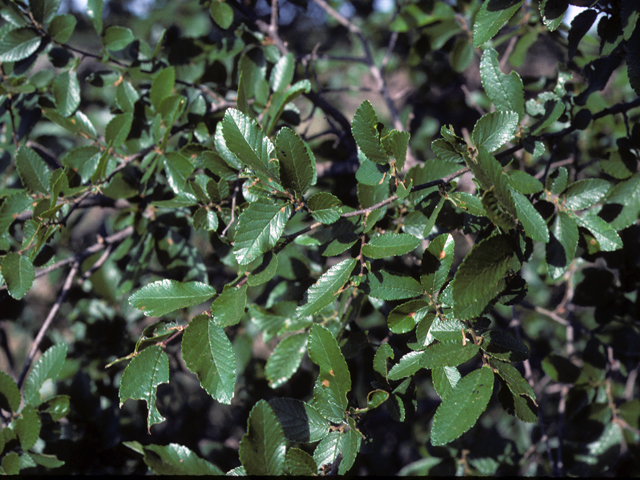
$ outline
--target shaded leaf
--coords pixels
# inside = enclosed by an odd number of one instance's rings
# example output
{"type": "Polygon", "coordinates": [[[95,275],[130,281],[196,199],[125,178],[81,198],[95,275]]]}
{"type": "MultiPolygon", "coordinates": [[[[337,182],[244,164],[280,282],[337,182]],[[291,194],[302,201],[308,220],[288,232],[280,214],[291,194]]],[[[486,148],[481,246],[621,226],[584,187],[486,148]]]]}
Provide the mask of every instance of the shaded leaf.
{"type": "Polygon", "coordinates": [[[283,429],[271,407],[265,400],[260,400],[254,405],[249,416],[247,431],[240,442],[239,452],[240,460],[248,475],[280,475],[284,473],[286,441],[283,429]]]}
{"type": "Polygon", "coordinates": [[[162,102],[172,94],[175,84],[175,71],[174,67],[169,67],[161,70],[154,77],[150,91],[150,102],[158,112],[162,103],[162,102]]]}
{"type": "Polygon", "coordinates": [[[483,340],[479,347],[491,357],[504,361],[511,362],[520,362],[529,358],[529,350],[522,341],[501,330],[491,330],[483,334],[483,340]]]}
{"type": "Polygon", "coordinates": [[[228,29],[233,22],[234,14],[232,7],[223,0],[215,0],[211,2],[210,9],[210,14],[212,18],[219,27],[223,29],[228,29]]]}
{"type": "Polygon", "coordinates": [[[444,367],[436,367],[432,369],[431,376],[434,387],[439,396],[443,399],[452,392],[455,387],[460,380],[461,376],[457,368],[446,366],[444,367]]]}
{"type": "Polygon", "coordinates": [[[312,406],[300,400],[288,398],[275,397],[269,401],[281,424],[287,439],[292,442],[303,443],[309,443],[319,441],[327,435],[330,425],[329,421],[325,418],[312,406]]]}
{"type": "Polygon", "coordinates": [[[290,475],[312,476],[317,474],[317,470],[318,468],[313,457],[301,449],[296,448],[292,448],[287,451],[285,463],[286,469],[290,475]]]}
{"type": "Polygon", "coordinates": [[[6,373],[0,370],[0,407],[8,412],[17,412],[20,406],[21,396],[15,381],[6,373]]]}
{"type": "Polygon", "coordinates": [[[315,172],[316,166],[314,157],[301,138],[291,129],[285,127],[280,130],[275,140],[277,155],[280,162],[280,174],[282,187],[292,189],[300,198],[315,182],[316,176],[315,172]]]}

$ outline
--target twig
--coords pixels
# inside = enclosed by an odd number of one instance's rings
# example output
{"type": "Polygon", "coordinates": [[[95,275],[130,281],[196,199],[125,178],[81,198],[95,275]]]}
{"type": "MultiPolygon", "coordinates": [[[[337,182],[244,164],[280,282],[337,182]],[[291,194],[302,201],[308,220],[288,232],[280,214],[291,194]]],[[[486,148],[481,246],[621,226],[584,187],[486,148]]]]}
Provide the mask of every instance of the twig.
{"type": "Polygon", "coordinates": [[[32,363],[40,344],[57,313],[65,299],[72,285],[74,278],[79,270],[80,262],[76,260],[72,265],[70,272],[67,276],[61,291],[57,299],[46,318],[34,340],[24,365],[17,382],[18,388],[21,389],[27,373],[32,363]]]}
{"type": "Polygon", "coordinates": [[[235,210],[237,199],[237,198],[239,191],[240,182],[236,182],[232,196],[231,213],[231,217],[229,222],[222,232],[221,235],[223,237],[225,236],[228,230],[233,223],[235,219],[235,210]]]}

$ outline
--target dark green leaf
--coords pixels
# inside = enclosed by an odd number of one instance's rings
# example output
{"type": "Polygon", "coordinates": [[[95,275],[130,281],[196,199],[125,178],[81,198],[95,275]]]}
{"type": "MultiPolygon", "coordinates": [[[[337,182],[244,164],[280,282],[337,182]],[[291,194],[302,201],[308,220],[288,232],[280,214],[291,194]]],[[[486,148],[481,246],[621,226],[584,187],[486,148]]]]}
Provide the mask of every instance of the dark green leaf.
{"type": "Polygon", "coordinates": [[[374,371],[375,371],[381,375],[386,379],[388,376],[388,372],[387,361],[389,358],[394,359],[394,353],[392,347],[387,343],[383,343],[376,351],[374,355],[373,364],[374,371]]]}
{"type": "Polygon", "coordinates": [[[543,92],[535,99],[531,99],[526,102],[527,113],[533,116],[536,121],[530,128],[530,134],[534,135],[538,134],[548,127],[555,123],[561,116],[565,109],[564,104],[558,96],[552,92],[543,92]]]}
{"type": "Polygon", "coordinates": [[[224,473],[219,468],[207,461],[199,457],[187,447],[173,443],[167,445],[153,445],[143,446],[144,456],[144,460],[148,467],[155,473],[159,475],[223,475],[224,473]]]}
{"type": "Polygon", "coordinates": [[[232,7],[227,4],[224,0],[212,0],[210,7],[210,14],[212,18],[219,27],[223,29],[227,29],[231,26],[234,17],[234,13],[232,7]]]}
{"type": "Polygon", "coordinates": [[[157,112],[160,108],[162,102],[172,94],[175,84],[175,69],[172,67],[161,69],[154,78],[150,91],[150,100],[157,112]]]}
{"type": "Polygon", "coordinates": [[[61,0],[31,0],[29,4],[32,13],[34,18],[38,23],[43,24],[48,23],[53,17],[57,12],[60,6],[61,0]]]}
{"type": "Polygon", "coordinates": [[[46,380],[55,381],[64,363],[67,351],[66,344],[58,344],[49,348],[35,364],[25,382],[23,396],[25,404],[30,404],[36,406],[40,405],[42,401],[40,389],[46,380]]]}
{"type": "Polygon", "coordinates": [[[105,133],[105,138],[108,144],[110,142],[112,147],[118,147],[124,144],[130,132],[133,119],[133,113],[122,113],[114,116],[107,125],[105,133]]]}
{"type": "Polygon", "coordinates": [[[616,207],[622,207],[616,217],[610,221],[611,227],[618,231],[626,228],[635,223],[640,213],[640,174],[636,174],[615,186],[606,199],[606,204],[616,207]]]}
{"type": "Polygon", "coordinates": [[[263,200],[250,204],[239,217],[233,249],[237,262],[241,265],[246,265],[274,247],[282,234],[291,212],[291,204],[282,205],[263,200]]]}
{"type": "Polygon", "coordinates": [[[359,148],[370,161],[383,165],[388,163],[388,157],[382,147],[377,129],[378,121],[377,116],[373,107],[369,101],[365,100],[356,111],[353,118],[351,130],[354,138],[359,148]]]}
{"type": "Polygon", "coordinates": [[[511,111],[495,111],[487,114],[480,118],[475,125],[472,133],[472,137],[475,144],[483,146],[487,151],[492,152],[498,149],[508,141],[512,139],[518,126],[518,113],[511,111]]]}
{"type": "Polygon", "coordinates": [[[390,330],[397,334],[406,333],[414,329],[417,324],[426,316],[429,314],[429,303],[422,300],[411,300],[392,309],[388,316],[387,322],[390,330]]]}
{"type": "Polygon", "coordinates": [[[393,130],[381,138],[382,144],[388,155],[389,155],[395,159],[395,168],[399,173],[403,170],[406,159],[407,148],[408,148],[410,138],[410,134],[403,131],[393,130]]]}
{"type": "Polygon", "coordinates": [[[77,21],[73,15],[69,14],[54,16],[48,28],[48,32],[57,43],[66,43],[70,38],[75,28],[77,21]]]}
{"type": "Polygon", "coordinates": [[[566,358],[555,354],[551,354],[543,359],[541,366],[545,373],[555,382],[568,383],[574,383],[579,379],[582,369],[566,358]]]}
{"type": "Polygon", "coordinates": [[[445,366],[446,367],[436,367],[432,369],[431,376],[434,387],[440,398],[444,400],[446,396],[450,394],[460,380],[461,376],[457,368],[445,366]]]}
{"type": "Polygon", "coordinates": [[[116,103],[121,110],[124,112],[134,113],[134,104],[140,97],[138,93],[130,82],[126,80],[121,81],[116,88],[116,95],[115,99],[116,103]]]}
{"type": "Polygon", "coordinates": [[[52,91],[58,112],[64,117],[68,117],[74,113],[80,104],[80,87],[76,72],[65,71],[55,77],[52,86],[52,91]]]}
{"type": "Polygon", "coordinates": [[[198,282],[188,282],[184,283],[174,280],[164,279],[166,280],[157,281],[147,285],[130,296],[129,301],[130,305],[142,311],[147,316],[152,316],[156,317],[161,316],[179,309],[200,304],[206,301],[217,293],[214,288],[206,284],[198,282]]]}
{"type": "Polygon", "coordinates": [[[103,26],[102,19],[104,3],[104,0],[87,0],[87,14],[91,20],[94,27],[97,33],[101,35],[103,26]]]}
{"type": "Polygon", "coordinates": [[[5,62],[16,62],[25,59],[34,53],[40,46],[42,39],[34,29],[25,27],[21,27],[10,31],[4,34],[0,40],[0,61],[5,62]]]}
{"type": "Polygon", "coordinates": [[[455,245],[452,234],[443,234],[432,240],[423,254],[420,280],[422,285],[428,294],[432,295],[440,290],[448,277],[452,265],[455,245]]]}
{"type": "Polygon", "coordinates": [[[579,238],[579,233],[576,223],[568,213],[560,211],[555,219],[551,229],[551,237],[550,241],[546,246],[546,259],[549,275],[553,279],[559,278],[567,269],[569,265],[574,258],[579,238]]]}
{"type": "Polygon", "coordinates": [[[282,427],[272,409],[265,400],[259,400],[252,409],[248,421],[247,433],[243,437],[240,443],[239,452],[240,460],[248,475],[282,475],[284,471],[286,447],[286,441],[282,427]]]}
{"type": "Polygon", "coordinates": [[[498,235],[489,238],[475,245],[471,251],[465,258],[457,271],[452,284],[455,317],[459,319],[467,319],[479,316],[487,305],[502,289],[502,280],[510,266],[514,253],[511,238],[505,235],[498,235]]]}
{"type": "Polygon", "coordinates": [[[193,172],[195,168],[193,164],[184,156],[176,152],[169,152],[164,155],[164,166],[168,181],[174,193],[179,194],[184,191],[187,179],[193,172]]]}
{"type": "Polygon", "coordinates": [[[606,196],[610,188],[610,184],[606,180],[593,178],[578,181],[572,184],[565,192],[564,208],[571,210],[580,210],[588,208],[598,202],[606,196]]]}
{"type": "Polygon", "coordinates": [[[550,1],[548,0],[541,0],[539,6],[544,25],[551,31],[556,30],[562,23],[565,17],[565,15],[569,2],[566,0],[561,1],[555,0],[550,1]]]}
{"type": "Polygon", "coordinates": [[[65,462],[58,459],[53,455],[40,454],[32,452],[29,452],[29,456],[33,459],[36,464],[41,465],[49,469],[53,468],[57,468],[65,465],[65,462]]]}
{"type": "Polygon", "coordinates": [[[492,357],[503,361],[512,362],[520,362],[529,358],[529,351],[525,344],[520,340],[501,330],[491,330],[483,334],[483,340],[480,346],[485,353],[492,357]]]}
{"type": "Polygon", "coordinates": [[[270,388],[277,388],[287,382],[298,369],[303,356],[306,351],[307,337],[307,333],[302,333],[293,335],[282,340],[276,347],[267,361],[265,368],[265,374],[269,382],[270,388]]]}
{"type": "Polygon", "coordinates": [[[367,281],[361,286],[370,297],[386,300],[397,300],[411,298],[424,294],[424,290],[420,283],[411,277],[407,276],[393,274],[385,271],[371,272],[367,276],[367,281]]]}
{"type": "Polygon", "coordinates": [[[57,421],[62,418],[69,414],[70,408],[70,397],[67,395],[56,395],[45,402],[39,406],[39,411],[42,413],[48,413],[51,417],[53,421],[57,421]]]}
{"type": "Polygon", "coordinates": [[[480,9],[476,15],[473,27],[473,47],[479,47],[497,34],[500,29],[514,14],[519,9],[524,0],[487,0],[482,5],[480,9]]]}
{"type": "Polygon", "coordinates": [[[329,421],[322,416],[315,408],[302,401],[290,398],[279,398],[277,397],[270,400],[270,404],[273,410],[276,414],[289,441],[299,443],[309,443],[319,441],[327,435],[330,425],[329,421]]]}
{"type": "Polygon", "coordinates": [[[508,178],[508,182],[511,186],[514,189],[520,193],[526,195],[538,193],[543,191],[543,185],[538,179],[521,170],[513,170],[508,172],[507,171],[508,178]]]}
{"type": "Polygon", "coordinates": [[[49,193],[50,171],[47,165],[35,151],[25,146],[20,146],[16,155],[16,167],[24,186],[32,191],[41,193],[45,195],[49,193]]]}
{"type": "Polygon", "coordinates": [[[298,197],[302,197],[309,187],[315,183],[316,176],[315,169],[315,159],[301,138],[291,129],[286,127],[281,129],[276,138],[275,142],[277,154],[280,164],[280,175],[283,188],[292,189],[298,197]]]}
{"type": "Polygon", "coordinates": [[[351,389],[351,379],[348,367],[336,340],[328,329],[318,324],[314,324],[311,328],[308,343],[308,352],[310,360],[320,367],[319,381],[325,389],[329,389],[336,394],[340,401],[343,411],[347,406],[347,400],[346,395],[351,389]]]}
{"type": "Polygon", "coordinates": [[[18,300],[22,299],[26,295],[33,283],[35,276],[34,268],[32,263],[27,257],[14,252],[8,252],[0,262],[0,270],[8,288],[9,295],[18,300]]]}
{"type": "Polygon", "coordinates": [[[421,351],[417,352],[411,352],[401,357],[398,363],[393,366],[389,372],[388,377],[389,380],[398,380],[412,375],[422,368],[421,362],[425,355],[425,351],[421,351]]]}
{"type": "Polygon", "coordinates": [[[263,257],[262,263],[258,267],[251,271],[250,275],[248,277],[247,284],[250,286],[256,286],[261,285],[269,281],[276,275],[278,267],[278,257],[272,251],[266,253],[263,257]]]}
{"type": "Polygon", "coordinates": [[[314,314],[333,302],[345,284],[349,279],[356,263],[356,259],[349,258],[333,266],[322,275],[315,284],[310,287],[305,293],[303,300],[296,310],[296,317],[303,317],[314,314]]]}
{"type": "Polygon", "coordinates": [[[0,371],[0,408],[8,412],[17,412],[20,406],[21,398],[20,392],[17,387],[16,382],[9,375],[2,371],[0,371]]]}
{"type": "MultiPolygon", "coordinates": [[[[420,360],[420,367],[428,369],[443,367],[455,367],[471,359],[478,353],[479,349],[477,345],[469,342],[465,345],[459,340],[451,341],[431,344],[423,351],[424,353],[420,360]]],[[[461,335],[460,331],[455,333],[461,335]]]]}
{"type": "Polygon", "coordinates": [[[111,26],[106,28],[103,37],[102,42],[105,48],[112,51],[122,50],[132,42],[135,40],[132,32],[129,28],[120,26],[111,26]]]}
{"type": "Polygon", "coordinates": [[[519,75],[514,71],[507,75],[503,74],[500,68],[497,51],[491,47],[483,52],[480,68],[481,78],[484,89],[491,100],[495,105],[497,110],[504,111],[515,111],[521,120],[524,115],[524,99],[523,84],[519,75]]]}
{"type": "Polygon", "coordinates": [[[370,258],[377,259],[392,256],[397,256],[406,254],[412,251],[420,244],[420,240],[412,235],[407,234],[385,233],[385,234],[374,236],[362,247],[362,253],[370,258]]]}
{"type": "Polygon", "coordinates": [[[623,247],[622,240],[612,226],[593,212],[590,211],[580,216],[572,216],[571,218],[575,220],[578,225],[587,229],[592,233],[599,246],[600,251],[614,251],[623,247]]]}
{"type": "Polygon", "coordinates": [[[317,474],[317,466],[313,457],[301,449],[296,448],[292,448],[287,451],[285,463],[286,469],[290,475],[305,476],[313,476],[317,474]]]}
{"type": "Polygon", "coordinates": [[[216,324],[223,328],[238,324],[244,315],[245,311],[247,286],[235,287],[230,285],[226,285],[221,293],[213,302],[210,309],[211,313],[216,324]]]}
{"type": "Polygon", "coordinates": [[[165,420],[157,409],[156,404],[156,390],[158,385],[169,382],[169,358],[160,345],[155,345],[142,350],[138,355],[134,357],[124,371],[121,380],[119,392],[120,406],[129,398],[137,400],[144,400],[148,406],[148,417],[147,421],[148,429],[154,424],[163,422],[165,420]]]}
{"type": "Polygon", "coordinates": [[[485,366],[468,374],[460,380],[450,393],[445,397],[437,409],[434,418],[431,430],[431,443],[435,446],[444,445],[454,440],[470,429],[476,422],[480,415],[485,410],[493,390],[494,376],[490,367],[485,366]]]}
{"type": "Polygon", "coordinates": [[[388,165],[380,165],[369,160],[363,155],[359,155],[360,165],[356,173],[356,180],[360,183],[372,186],[380,185],[384,180],[389,178],[390,166],[388,165]]]}
{"type": "Polygon", "coordinates": [[[512,190],[512,197],[514,201],[517,214],[517,218],[521,223],[524,228],[526,235],[535,241],[545,243],[549,242],[549,232],[545,221],[538,211],[533,206],[529,200],[522,194],[515,190],[512,190]]]}
{"type": "Polygon", "coordinates": [[[470,39],[466,36],[458,36],[456,39],[450,54],[450,62],[452,67],[455,71],[460,73],[467,69],[474,57],[474,49],[470,39]]]}
{"type": "Polygon", "coordinates": [[[342,202],[336,197],[329,193],[321,192],[310,197],[307,204],[311,214],[314,219],[324,224],[331,224],[335,222],[340,218],[342,202]]]}
{"type": "Polygon", "coordinates": [[[463,161],[463,157],[457,149],[453,146],[445,139],[440,138],[435,140],[431,143],[431,147],[434,153],[440,160],[449,162],[458,163],[463,161]]]}
{"type": "Polygon", "coordinates": [[[184,332],[181,349],[184,361],[190,371],[196,374],[202,386],[214,399],[224,404],[230,404],[233,397],[235,387],[236,369],[235,352],[222,327],[218,326],[213,318],[204,313],[193,318],[184,332]]]}
{"type": "Polygon", "coordinates": [[[28,404],[20,411],[20,417],[15,420],[14,431],[18,437],[23,451],[27,451],[33,447],[38,439],[41,428],[41,421],[36,409],[33,405],[28,404]]]}

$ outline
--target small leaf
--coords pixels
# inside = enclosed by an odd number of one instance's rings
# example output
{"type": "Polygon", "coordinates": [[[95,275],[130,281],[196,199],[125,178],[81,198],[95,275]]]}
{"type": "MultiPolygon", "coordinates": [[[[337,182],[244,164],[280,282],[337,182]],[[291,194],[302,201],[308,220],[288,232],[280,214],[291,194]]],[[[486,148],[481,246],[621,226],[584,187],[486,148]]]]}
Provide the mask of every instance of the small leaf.
{"type": "Polygon", "coordinates": [[[476,422],[480,415],[486,408],[493,391],[494,374],[489,366],[484,366],[472,372],[463,377],[437,408],[431,430],[431,443],[435,446],[445,445],[457,438],[470,429],[476,422]]]}
{"type": "Polygon", "coordinates": [[[299,443],[309,443],[319,441],[326,436],[329,431],[330,423],[313,407],[302,401],[290,398],[283,398],[275,397],[269,402],[273,410],[276,414],[289,441],[299,443]]]}
{"type": "Polygon", "coordinates": [[[316,170],[315,159],[301,138],[291,129],[285,127],[280,130],[276,138],[275,143],[278,158],[280,162],[280,174],[282,186],[293,190],[298,197],[302,197],[313,183],[315,183],[316,175],[316,170]]]}
{"type": "Polygon", "coordinates": [[[514,362],[520,362],[529,358],[529,351],[524,343],[507,333],[500,330],[491,330],[483,334],[483,340],[480,346],[485,353],[492,357],[503,361],[514,362]]]}
{"type": "Polygon", "coordinates": [[[34,192],[38,192],[47,195],[49,192],[49,184],[51,175],[49,168],[39,154],[30,148],[25,146],[20,146],[16,154],[16,167],[21,180],[26,188],[34,192]]]}
{"type": "Polygon", "coordinates": [[[385,258],[391,256],[398,256],[406,254],[414,250],[420,244],[420,240],[412,235],[408,234],[388,233],[375,236],[371,238],[367,244],[362,247],[362,253],[371,258],[376,259],[385,258]]]}
{"type": "Polygon", "coordinates": [[[295,67],[295,60],[293,54],[289,52],[278,60],[271,71],[270,80],[270,84],[274,92],[282,92],[290,85],[293,79],[295,67]]]}
{"type": "Polygon", "coordinates": [[[512,198],[513,198],[518,218],[524,228],[526,235],[535,241],[543,243],[549,242],[549,232],[545,221],[538,211],[533,206],[529,200],[522,194],[512,189],[512,198]]]}
{"type": "Polygon", "coordinates": [[[76,72],[65,71],[55,77],[52,86],[52,91],[58,112],[64,117],[68,117],[74,113],[80,104],[80,87],[76,72]]]}
{"type": "Polygon", "coordinates": [[[480,72],[483,87],[491,100],[495,105],[497,110],[504,111],[515,111],[518,115],[520,120],[525,114],[524,101],[523,83],[517,72],[513,71],[507,75],[503,74],[500,68],[497,51],[492,48],[488,48],[483,53],[480,65],[480,72]]]}
{"type": "Polygon", "coordinates": [[[296,448],[292,448],[287,451],[285,463],[286,469],[290,475],[305,476],[313,476],[317,474],[317,470],[318,468],[313,457],[301,449],[296,448]]]}
{"type": "Polygon", "coordinates": [[[335,222],[340,218],[342,202],[338,198],[327,192],[320,192],[310,197],[307,203],[312,217],[317,221],[324,224],[331,224],[335,222]]]}
{"type": "Polygon", "coordinates": [[[398,380],[412,375],[422,368],[421,361],[425,354],[422,350],[419,352],[410,352],[402,357],[400,359],[398,363],[391,368],[388,375],[388,380],[398,380]]]}
{"type": "Polygon", "coordinates": [[[17,412],[20,406],[21,396],[15,381],[9,375],[2,371],[0,371],[0,408],[8,412],[17,412]]]}
{"type": "Polygon", "coordinates": [[[456,367],[437,367],[432,369],[431,376],[434,387],[440,398],[444,400],[453,390],[461,379],[461,375],[456,367]]]}
{"type": "Polygon", "coordinates": [[[389,358],[394,359],[394,353],[392,347],[388,343],[384,343],[376,350],[373,361],[373,365],[374,371],[380,374],[386,379],[388,378],[388,374],[387,361],[389,358]]]}
{"type": "Polygon", "coordinates": [[[143,446],[144,456],[144,461],[151,470],[158,475],[224,475],[224,472],[214,465],[207,461],[199,457],[187,447],[173,443],[167,445],[151,445],[143,446]]]}
{"type": "Polygon", "coordinates": [[[523,0],[515,1],[493,0],[487,0],[482,5],[480,9],[476,15],[473,27],[473,47],[479,47],[486,42],[495,36],[502,27],[515,13],[522,6],[523,0]]]}
{"type": "Polygon", "coordinates": [[[387,322],[390,330],[397,334],[406,333],[414,329],[417,324],[426,316],[429,315],[429,303],[422,300],[411,300],[392,309],[388,316],[387,322]]]}
{"type": "Polygon", "coordinates": [[[124,371],[122,377],[119,392],[120,408],[127,399],[144,400],[148,406],[148,430],[153,424],[162,423],[165,419],[156,408],[156,390],[158,385],[169,382],[169,358],[160,345],[153,345],[141,351],[138,355],[134,357],[124,371]]]}
{"type": "Polygon", "coordinates": [[[42,401],[40,390],[46,380],[55,381],[64,363],[67,351],[66,344],[57,344],[47,349],[40,359],[35,364],[25,382],[23,396],[25,404],[30,404],[34,406],[40,405],[42,401]]]}
{"type": "Polygon", "coordinates": [[[367,282],[360,286],[370,297],[386,300],[398,300],[416,297],[423,294],[424,290],[420,283],[411,277],[407,276],[393,274],[385,271],[371,272],[367,276],[367,282]]]}
{"type": "Polygon", "coordinates": [[[234,14],[232,7],[223,0],[212,0],[210,7],[210,13],[211,17],[219,27],[226,30],[230,27],[233,22],[234,14]]]}
{"type": "Polygon", "coordinates": [[[351,128],[353,136],[358,146],[370,161],[383,165],[388,163],[388,158],[381,144],[377,129],[378,121],[377,116],[373,107],[369,101],[365,100],[356,111],[354,115],[351,128]]]}
{"type": "Polygon", "coordinates": [[[423,254],[421,266],[421,274],[420,281],[427,293],[432,295],[440,290],[448,278],[451,267],[453,261],[455,244],[452,234],[443,234],[433,239],[423,254]]]}
{"type": "Polygon", "coordinates": [[[49,23],[53,17],[57,12],[61,4],[61,0],[31,0],[29,6],[34,18],[38,23],[43,24],[49,23]]]}
{"type": "MultiPolygon", "coordinates": [[[[430,369],[444,367],[454,367],[466,362],[475,356],[479,352],[479,347],[472,343],[463,344],[459,339],[455,341],[449,341],[437,343],[433,343],[424,350],[425,355],[421,357],[420,364],[422,368],[430,369]]],[[[459,331],[454,333],[462,335],[459,331]]]]}
{"type": "Polygon", "coordinates": [[[236,362],[234,349],[222,328],[215,323],[214,319],[205,314],[201,314],[191,320],[184,333],[181,349],[184,361],[190,371],[196,374],[202,386],[214,399],[224,404],[230,404],[234,394],[236,374],[236,362]]]}
{"type": "Polygon", "coordinates": [[[269,386],[274,389],[279,387],[288,381],[294,373],[298,370],[303,356],[306,351],[307,337],[307,333],[301,333],[283,339],[276,347],[267,361],[265,368],[265,374],[269,382],[269,386]]]}
{"type": "Polygon", "coordinates": [[[392,130],[389,134],[381,138],[382,144],[387,153],[395,159],[395,167],[398,172],[402,172],[406,160],[406,156],[410,138],[409,132],[400,131],[396,130],[392,130]]]}
{"type": "Polygon", "coordinates": [[[184,191],[187,179],[193,172],[195,168],[193,164],[184,156],[176,152],[169,152],[164,155],[163,161],[169,184],[174,192],[178,195],[184,191]]]}
{"type": "Polygon", "coordinates": [[[103,45],[107,50],[116,51],[122,50],[135,40],[132,31],[128,28],[120,26],[110,26],[105,30],[102,41],[103,45]]]}
{"type": "Polygon", "coordinates": [[[27,257],[14,252],[8,252],[0,262],[0,271],[6,283],[9,294],[17,300],[22,299],[27,293],[31,287],[35,278],[35,271],[32,263],[27,257]]]}
{"type": "Polygon", "coordinates": [[[238,220],[233,251],[237,261],[241,265],[246,265],[273,248],[281,237],[291,212],[291,205],[276,204],[266,200],[261,200],[251,204],[243,211],[238,220]]]}
{"type": "MultiPolygon", "coordinates": [[[[150,100],[156,111],[159,111],[162,102],[172,94],[175,84],[175,70],[173,66],[160,70],[156,76],[154,77],[150,91],[150,100]]],[[[214,1],[213,3],[218,3],[214,1]]]]}
{"type": "Polygon", "coordinates": [[[227,284],[223,289],[222,293],[213,301],[210,310],[216,324],[224,328],[238,324],[241,320],[245,313],[247,286],[233,287],[227,284]]]}
{"type": "Polygon", "coordinates": [[[206,301],[216,294],[215,288],[200,282],[188,282],[184,283],[174,280],[164,279],[166,280],[157,281],[147,285],[130,296],[129,301],[130,305],[143,311],[146,316],[152,316],[156,317],[161,316],[179,309],[197,305],[206,301]]]}
{"type": "Polygon", "coordinates": [[[578,225],[587,229],[592,233],[599,245],[599,249],[602,251],[614,251],[623,247],[622,240],[612,226],[600,217],[590,211],[580,216],[572,216],[578,225]]]}
{"type": "Polygon", "coordinates": [[[40,434],[41,426],[40,416],[33,405],[28,404],[21,410],[19,418],[15,421],[14,431],[20,441],[20,445],[23,451],[26,451],[32,448],[35,444],[40,434]]]}
{"type": "Polygon", "coordinates": [[[75,28],[77,21],[75,17],[71,14],[62,14],[54,17],[51,22],[48,28],[48,32],[57,43],[66,43],[70,38],[75,28]]]}
{"type": "Polygon", "coordinates": [[[457,319],[467,319],[479,316],[490,301],[502,290],[501,281],[509,268],[514,252],[511,239],[506,235],[496,235],[476,244],[460,265],[452,283],[452,289],[454,304],[454,312],[457,319]]]}
{"type": "Polygon", "coordinates": [[[314,314],[333,302],[342,288],[349,279],[356,263],[356,259],[349,258],[333,266],[322,275],[305,293],[303,300],[296,310],[296,317],[303,317],[314,314]]]}
{"type": "Polygon", "coordinates": [[[248,475],[282,475],[284,470],[286,447],[286,441],[282,427],[272,409],[264,399],[254,405],[249,416],[247,431],[240,442],[239,452],[240,460],[248,475]]]}
{"type": "Polygon", "coordinates": [[[499,148],[514,137],[519,122],[517,113],[513,111],[497,111],[486,114],[477,121],[472,132],[472,137],[475,144],[483,146],[489,152],[493,152],[499,148]]]}
{"type": "Polygon", "coordinates": [[[17,62],[25,59],[37,51],[40,45],[42,40],[38,33],[32,28],[23,27],[12,30],[7,33],[3,32],[3,36],[0,40],[0,62],[17,62]]]}
{"type": "Polygon", "coordinates": [[[122,113],[114,116],[107,125],[105,133],[105,138],[108,144],[110,142],[112,147],[118,147],[124,144],[128,136],[131,129],[133,118],[133,113],[122,113]]]}

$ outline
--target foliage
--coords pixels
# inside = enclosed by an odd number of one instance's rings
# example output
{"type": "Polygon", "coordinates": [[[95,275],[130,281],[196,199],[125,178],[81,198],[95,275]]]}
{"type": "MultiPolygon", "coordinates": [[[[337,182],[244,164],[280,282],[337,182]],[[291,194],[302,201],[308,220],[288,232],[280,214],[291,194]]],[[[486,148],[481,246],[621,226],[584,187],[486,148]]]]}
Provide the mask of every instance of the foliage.
{"type": "Polygon", "coordinates": [[[640,404],[638,400],[640,273],[640,126],[640,7],[632,0],[564,2],[398,0],[388,12],[377,3],[316,0],[171,2],[130,19],[135,3],[89,0],[85,13],[60,0],[2,0],[0,113],[3,127],[0,251],[5,372],[0,372],[2,473],[122,473],[262,475],[377,474],[638,475],[640,458],[640,404]],[[569,3],[589,6],[567,26],[562,21],[569,3]],[[16,358],[25,367],[15,375],[16,358]]]}

